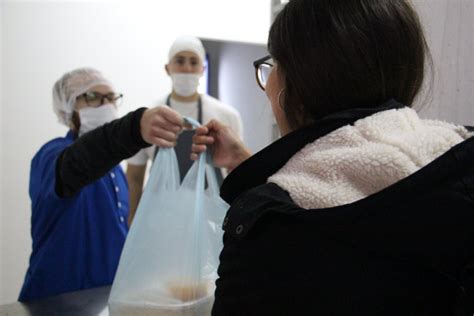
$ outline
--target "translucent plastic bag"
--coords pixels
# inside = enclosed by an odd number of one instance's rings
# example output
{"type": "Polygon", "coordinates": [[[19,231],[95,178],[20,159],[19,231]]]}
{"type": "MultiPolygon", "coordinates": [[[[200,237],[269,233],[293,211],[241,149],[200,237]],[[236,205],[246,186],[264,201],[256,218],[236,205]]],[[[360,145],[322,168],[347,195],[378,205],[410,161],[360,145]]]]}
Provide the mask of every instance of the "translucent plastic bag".
{"type": "Polygon", "coordinates": [[[216,178],[214,168],[206,163],[206,153],[201,154],[199,160],[195,162],[180,185],[179,170],[176,155],[173,149],[160,149],[157,156],[124,247],[109,299],[110,315],[210,315],[213,302],[219,255],[222,248],[222,221],[229,206],[219,197],[219,189],[216,178]],[[209,186],[205,190],[205,178],[209,186]]]}

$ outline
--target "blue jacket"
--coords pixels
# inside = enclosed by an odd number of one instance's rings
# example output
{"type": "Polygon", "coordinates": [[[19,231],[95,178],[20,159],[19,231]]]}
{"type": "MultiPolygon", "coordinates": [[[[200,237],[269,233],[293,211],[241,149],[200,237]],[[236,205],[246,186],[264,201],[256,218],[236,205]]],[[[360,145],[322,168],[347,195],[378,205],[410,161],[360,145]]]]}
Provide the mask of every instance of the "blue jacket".
{"type": "Polygon", "coordinates": [[[44,145],[33,158],[31,166],[29,190],[32,206],[31,224],[32,248],[29,265],[19,299],[25,301],[67,292],[112,284],[128,230],[127,218],[129,206],[127,180],[118,162],[133,155],[141,148],[149,146],[141,137],[139,123],[144,109],[140,109],[120,119],[105,125],[76,139],[71,131],[63,138],[57,138],[44,145]]]}

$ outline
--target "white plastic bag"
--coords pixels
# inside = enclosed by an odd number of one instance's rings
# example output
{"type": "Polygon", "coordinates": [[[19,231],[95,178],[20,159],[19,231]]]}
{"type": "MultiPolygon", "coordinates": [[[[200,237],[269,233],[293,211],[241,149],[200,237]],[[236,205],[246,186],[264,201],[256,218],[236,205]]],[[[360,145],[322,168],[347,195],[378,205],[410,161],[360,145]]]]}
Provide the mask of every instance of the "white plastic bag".
{"type": "Polygon", "coordinates": [[[150,176],[135,216],[133,224],[126,240],[109,299],[110,315],[210,315],[212,307],[220,252],[222,248],[222,221],[229,206],[219,197],[219,189],[213,167],[206,164],[206,153],[201,154],[198,161],[194,163],[180,186],[179,170],[174,149],[160,149],[152,168],[150,176]],[[209,187],[205,190],[205,178],[209,187]]]}

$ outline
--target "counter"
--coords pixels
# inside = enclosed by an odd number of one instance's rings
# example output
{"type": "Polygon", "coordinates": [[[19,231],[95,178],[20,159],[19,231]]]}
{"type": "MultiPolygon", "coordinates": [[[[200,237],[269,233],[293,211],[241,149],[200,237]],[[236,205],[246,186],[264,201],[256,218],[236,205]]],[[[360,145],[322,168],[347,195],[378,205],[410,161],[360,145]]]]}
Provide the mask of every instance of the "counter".
{"type": "Polygon", "coordinates": [[[109,316],[107,305],[111,286],[103,287],[67,293],[61,295],[24,303],[17,302],[0,306],[0,316],[58,316],[62,315],[73,316],[109,316]]]}

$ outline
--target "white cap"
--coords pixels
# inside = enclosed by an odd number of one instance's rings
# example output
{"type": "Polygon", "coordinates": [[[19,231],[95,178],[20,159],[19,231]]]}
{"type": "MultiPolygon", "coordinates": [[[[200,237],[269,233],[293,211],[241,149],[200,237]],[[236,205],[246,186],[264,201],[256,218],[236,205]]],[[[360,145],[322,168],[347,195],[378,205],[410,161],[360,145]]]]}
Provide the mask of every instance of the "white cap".
{"type": "Polygon", "coordinates": [[[53,88],[53,109],[57,116],[59,121],[69,127],[77,96],[86,92],[94,86],[103,85],[113,88],[111,84],[98,70],[91,68],[79,68],[64,74],[55,84],[53,88]]]}
{"type": "Polygon", "coordinates": [[[171,46],[169,53],[168,60],[170,61],[177,53],[185,51],[189,51],[193,52],[198,55],[202,62],[204,62],[205,56],[205,50],[203,46],[201,41],[197,38],[192,36],[181,36],[176,39],[171,46]]]}

